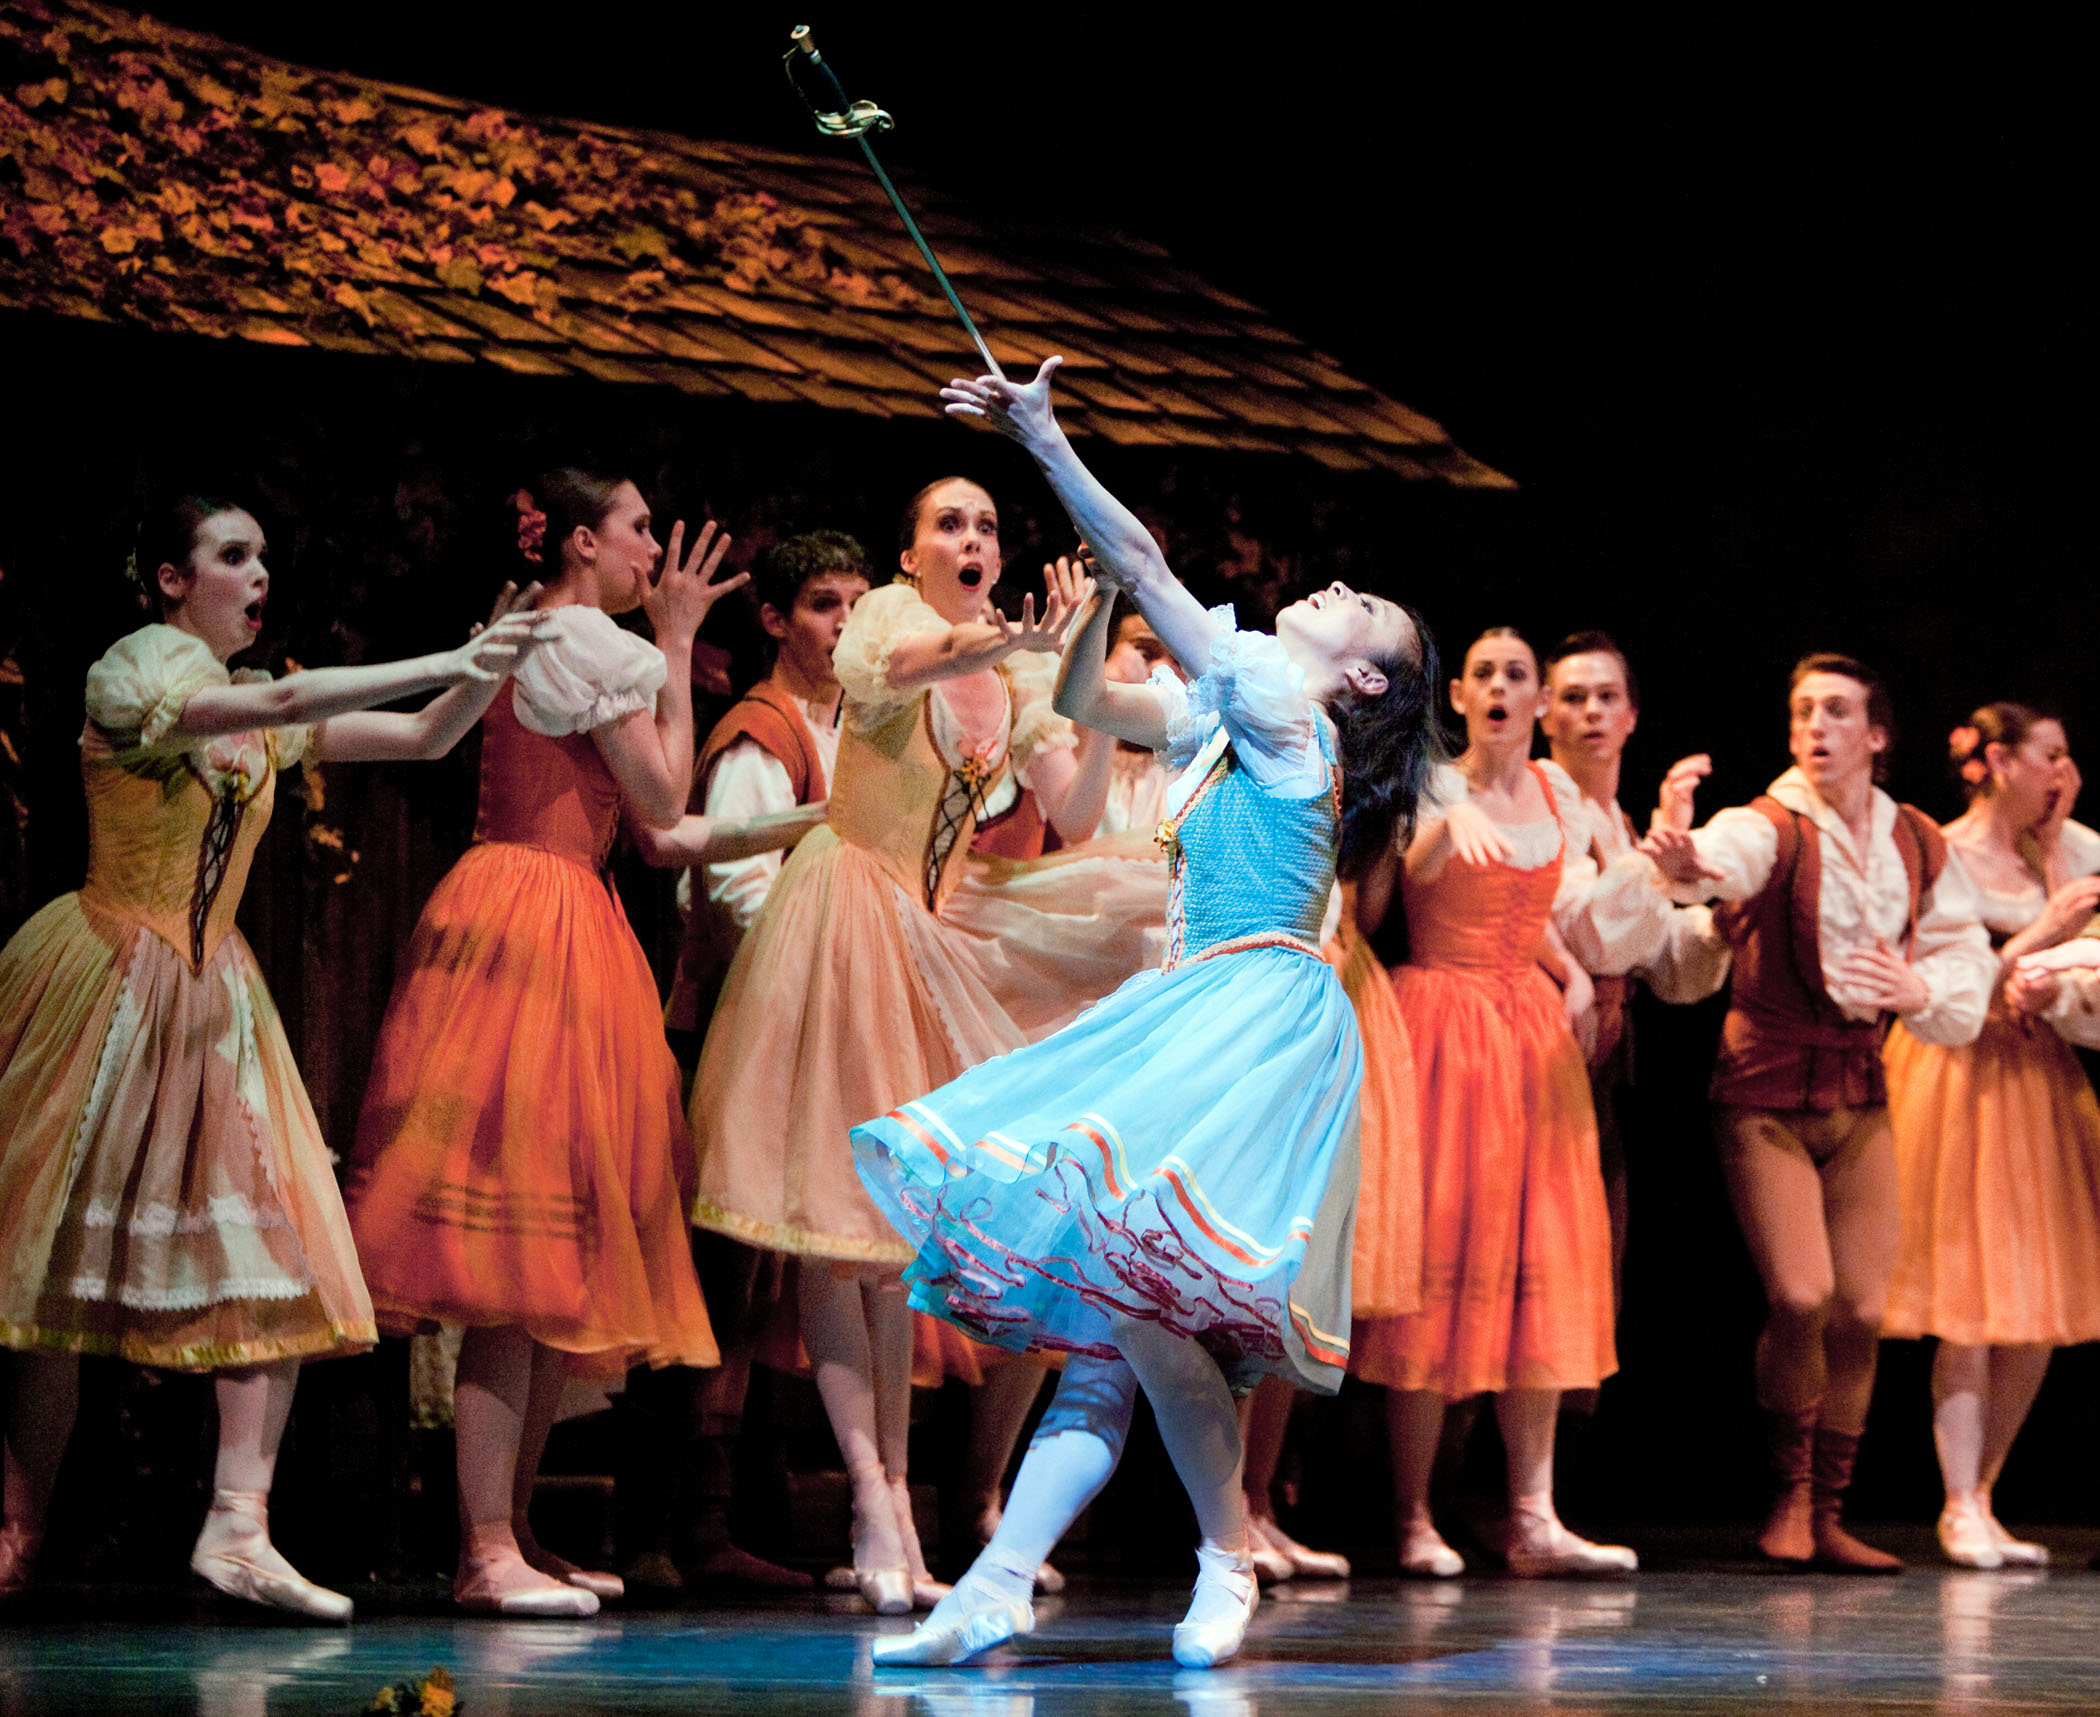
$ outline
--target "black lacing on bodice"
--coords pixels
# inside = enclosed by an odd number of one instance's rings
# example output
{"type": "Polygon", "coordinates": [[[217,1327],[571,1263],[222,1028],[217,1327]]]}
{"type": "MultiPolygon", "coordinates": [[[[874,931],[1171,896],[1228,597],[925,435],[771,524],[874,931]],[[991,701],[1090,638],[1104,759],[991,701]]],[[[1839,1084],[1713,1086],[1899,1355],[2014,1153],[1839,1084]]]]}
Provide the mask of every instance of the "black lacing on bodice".
{"type": "Polygon", "coordinates": [[[946,787],[939,805],[926,863],[926,899],[929,907],[935,906],[946,860],[967,824],[982,818],[986,789],[997,773],[997,768],[970,756],[949,773],[946,787]]]}
{"type": "Polygon", "coordinates": [[[228,779],[218,790],[200,848],[197,874],[189,914],[192,966],[200,970],[205,956],[205,937],[209,917],[227,874],[246,806],[235,781],[228,779]]]}

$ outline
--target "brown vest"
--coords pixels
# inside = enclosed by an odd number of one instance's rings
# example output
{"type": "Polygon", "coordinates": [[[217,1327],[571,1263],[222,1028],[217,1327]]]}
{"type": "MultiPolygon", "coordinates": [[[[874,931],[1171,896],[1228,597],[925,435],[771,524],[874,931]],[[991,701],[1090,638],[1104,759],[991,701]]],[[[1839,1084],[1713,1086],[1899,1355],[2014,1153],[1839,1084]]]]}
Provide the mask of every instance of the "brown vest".
{"type": "MultiPolygon", "coordinates": [[[[811,804],[829,793],[825,769],[809,726],[794,698],[768,677],[754,685],[716,724],[700,751],[688,804],[689,813],[703,812],[709,776],[716,761],[735,743],[749,737],[785,767],[799,804],[811,804]]],[[[704,1028],[740,937],[734,922],[707,899],[700,877],[696,876],[693,900],[665,1012],[666,1029],[693,1033],[704,1028]]]]}
{"type": "MultiPolygon", "coordinates": [[[[1771,821],[1779,842],[1772,874],[1756,897],[1716,907],[1713,922],[1734,949],[1731,995],[1710,1095],[1716,1103],[1782,1110],[1816,1110],[1877,1106],[1887,1102],[1881,1050],[1888,1021],[1856,1021],[1846,1017],[1829,997],[1823,978],[1818,913],[1821,877],[1820,832],[1812,818],[1790,810],[1771,796],[1760,796],[1751,806],[1771,821]]],[[[1946,838],[1922,811],[1899,804],[1893,835],[1909,881],[1905,943],[1914,935],[1921,897],[1935,884],[1946,862],[1946,838]]]]}

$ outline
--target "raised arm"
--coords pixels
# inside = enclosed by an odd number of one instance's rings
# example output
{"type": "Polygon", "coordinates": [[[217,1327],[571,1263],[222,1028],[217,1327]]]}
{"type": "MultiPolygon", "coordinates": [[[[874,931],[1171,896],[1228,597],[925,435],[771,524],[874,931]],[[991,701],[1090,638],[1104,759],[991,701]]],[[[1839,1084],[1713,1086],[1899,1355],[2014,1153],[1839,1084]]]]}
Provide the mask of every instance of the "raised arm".
{"type": "MultiPolygon", "coordinates": [[[[431,760],[448,754],[485,713],[507,676],[461,681],[416,712],[360,711],[325,718],[316,729],[313,752],[323,761],[431,760]]],[[[514,672],[548,634],[550,617],[532,612],[542,587],[537,581],[522,591],[511,581],[500,592],[487,623],[475,627],[473,637],[479,637],[511,620],[508,630],[518,641],[507,671],[514,672]]]]}
{"type": "MultiPolygon", "coordinates": [[[[1097,565],[1094,596],[1066,647],[1060,666],[1053,702],[1058,713],[1085,727],[1159,752],[1166,746],[1166,720],[1158,696],[1146,686],[1121,684],[1107,679],[1104,670],[1112,632],[1115,586],[1109,582],[1111,575],[1097,565]]],[[[1058,568],[1077,578],[1068,561],[1060,560],[1058,568]]]]}
{"type": "Polygon", "coordinates": [[[643,604],[666,660],[667,676],[652,715],[643,710],[591,730],[592,738],[619,785],[635,821],[670,830],[684,813],[694,762],[691,692],[693,640],[715,600],[748,582],[748,573],[716,582],[714,576],[731,539],[711,520],[701,528],[690,554],[681,558],[684,526],[681,520],[673,528],[660,575],[644,596],[643,604]]]}
{"type": "Polygon", "coordinates": [[[1214,624],[1172,573],[1146,527],[1083,465],[1055,418],[1050,404],[1050,381],[1063,359],[1054,356],[1044,359],[1035,378],[1024,386],[996,376],[954,380],[940,392],[949,415],[983,421],[1020,444],[1035,460],[1101,570],[1115,585],[1128,590],[1152,629],[1193,678],[1207,671],[1214,624]]]}
{"type": "Polygon", "coordinates": [[[305,670],[278,680],[202,688],[190,695],[169,732],[177,739],[198,739],[261,728],[320,723],[434,688],[471,685],[485,691],[483,707],[537,634],[537,624],[531,615],[506,616],[458,648],[390,663],[305,670]]]}

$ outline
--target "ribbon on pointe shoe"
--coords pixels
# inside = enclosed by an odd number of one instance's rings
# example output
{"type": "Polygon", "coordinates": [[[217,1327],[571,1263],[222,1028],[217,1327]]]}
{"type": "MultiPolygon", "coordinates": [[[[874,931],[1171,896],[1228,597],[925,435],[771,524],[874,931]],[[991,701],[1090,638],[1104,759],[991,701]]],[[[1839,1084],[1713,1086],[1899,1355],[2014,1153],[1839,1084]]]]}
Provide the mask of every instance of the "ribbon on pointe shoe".
{"type": "Polygon", "coordinates": [[[988,1549],[910,1634],[877,1640],[871,1653],[876,1667],[928,1667],[960,1664],[1015,1637],[1031,1634],[1036,1623],[1029,1599],[1036,1571],[1025,1564],[1014,1566],[1000,1553],[988,1549]]]}
{"type": "Polygon", "coordinates": [[[10,1525],[0,1529],[0,1598],[8,1597],[25,1589],[33,1577],[35,1564],[44,1536],[43,1532],[10,1525]]]}
{"type": "Polygon", "coordinates": [[[281,1556],[268,1539],[267,1492],[216,1489],[190,1561],[191,1570],[227,1596],[323,1622],[347,1623],[355,1608],[348,1597],[308,1581],[281,1556]]]}
{"type": "Polygon", "coordinates": [[[598,1614],[599,1600],[595,1594],[552,1577],[527,1564],[507,1525],[472,1529],[462,1542],[460,1566],[454,1581],[453,1600],[458,1607],[473,1611],[542,1619],[581,1618],[598,1614]]]}
{"type": "Polygon", "coordinates": [[[1204,1543],[1197,1550],[1199,1569],[1189,1611],[1173,1632],[1173,1656],[1178,1665],[1188,1668],[1208,1668],[1227,1661],[1238,1653],[1259,1600],[1259,1588],[1248,1552],[1234,1551],[1204,1543]]]}

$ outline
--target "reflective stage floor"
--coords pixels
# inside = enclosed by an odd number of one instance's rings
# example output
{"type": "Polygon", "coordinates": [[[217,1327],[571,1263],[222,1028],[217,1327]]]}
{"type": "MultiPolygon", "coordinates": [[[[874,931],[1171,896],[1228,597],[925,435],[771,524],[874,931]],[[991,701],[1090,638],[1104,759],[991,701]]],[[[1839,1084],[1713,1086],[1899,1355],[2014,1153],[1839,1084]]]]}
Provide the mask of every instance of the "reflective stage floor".
{"type": "Polygon", "coordinates": [[[1182,1588],[1095,1581],[1040,1605],[1038,1633],[973,1668],[873,1671],[868,1642],[907,1624],[874,1618],[851,1600],[616,1614],[564,1625],[455,1619],[432,1603],[378,1615],[379,1597],[351,1629],[325,1633],[170,1605],[136,1619],[85,1621],[57,1594],[0,1619],[0,1714],[153,1713],[158,1717],[343,1717],[368,1708],[375,1689],[443,1664],[455,1675],[463,1717],[590,1713],[849,1712],[861,1717],[1059,1717],[1066,1713],[1242,1717],[1318,1717],[1385,1706],[1419,1713],[1628,1712],[1981,1713],[2100,1710],[2100,1577],[2076,1565],[2053,1573],[1975,1574],[1916,1568],[1897,1580],[1856,1580],[1737,1571],[1653,1573],[1612,1585],[1481,1578],[1437,1587],[1384,1580],[1282,1589],[1263,1604],[1243,1658],[1215,1672],[1177,1672],[1166,1650],[1182,1588]]]}

